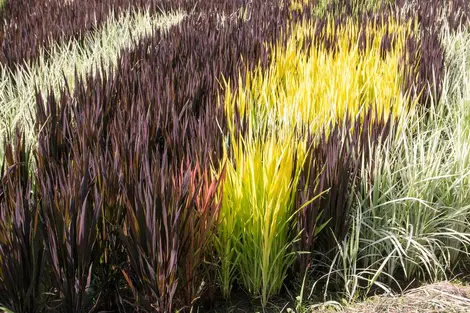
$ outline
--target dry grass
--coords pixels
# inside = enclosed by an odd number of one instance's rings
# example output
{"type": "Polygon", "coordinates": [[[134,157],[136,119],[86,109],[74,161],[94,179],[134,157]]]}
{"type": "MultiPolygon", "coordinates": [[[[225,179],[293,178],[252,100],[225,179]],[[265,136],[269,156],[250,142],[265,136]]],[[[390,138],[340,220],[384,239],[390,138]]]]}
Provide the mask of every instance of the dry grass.
{"type": "Polygon", "coordinates": [[[442,282],[434,284],[427,285],[407,291],[403,295],[387,296],[376,296],[369,299],[362,303],[353,304],[349,307],[339,309],[333,305],[325,305],[309,312],[316,313],[336,312],[349,313],[459,313],[470,312],[470,287],[454,284],[450,282],[442,282]]]}

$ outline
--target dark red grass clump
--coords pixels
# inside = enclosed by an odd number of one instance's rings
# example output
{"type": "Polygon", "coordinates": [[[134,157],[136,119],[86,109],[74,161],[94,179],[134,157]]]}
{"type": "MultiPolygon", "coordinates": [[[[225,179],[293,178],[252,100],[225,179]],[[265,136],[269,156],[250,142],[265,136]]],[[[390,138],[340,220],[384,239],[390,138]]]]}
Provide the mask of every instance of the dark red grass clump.
{"type": "Polygon", "coordinates": [[[385,119],[378,116],[371,110],[363,119],[359,117],[354,122],[347,118],[342,124],[334,124],[328,135],[324,133],[320,136],[311,136],[311,142],[312,146],[300,177],[296,201],[296,205],[299,210],[297,224],[298,232],[302,231],[296,249],[298,251],[307,251],[312,253],[299,255],[298,269],[302,273],[306,270],[313,257],[314,251],[327,254],[336,248],[337,242],[341,242],[348,232],[353,203],[353,196],[358,187],[358,183],[361,177],[361,165],[369,160],[373,161],[376,156],[377,148],[389,134],[391,130],[391,119],[385,119]],[[303,208],[303,204],[319,194],[323,195],[303,208]],[[323,227],[323,231],[319,232],[323,227]]]}

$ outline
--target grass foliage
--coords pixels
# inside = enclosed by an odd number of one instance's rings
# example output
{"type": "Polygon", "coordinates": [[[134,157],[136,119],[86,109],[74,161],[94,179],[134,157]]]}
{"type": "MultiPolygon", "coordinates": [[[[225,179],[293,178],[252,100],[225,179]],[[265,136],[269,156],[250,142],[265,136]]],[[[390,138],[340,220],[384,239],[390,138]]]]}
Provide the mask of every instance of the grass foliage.
{"type": "Polygon", "coordinates": [[[260,296],[262,305],[266,305],[269,298],[279,292],[289,269],[296,259],[292,249],[296,237],[293,231],[295,218],[294,197],[299,177],[299,166],[302,165],[305,152],[305,142],[294,143],[290,134],[270,134],[261,135],[262,141],[251,136],[246,139],[234,139],[231,161],[227,163],[227,169],[222,206],[218,245],[221,258],[221,280],[224,293],[228,296],[234,277],[250,293],[255,297],[260,296]]]}
{"type": "MultiPolygon", "coordinates": [[[[123,49],[135,47],[137,38],[142,38],[150,34],[157,28],[164,29],[182,20],[183,15],[179,13],[152,16],[146,11],[125,12],[118,19],[112,18],[105,23],[102,29],[87,34],[82,41],[73,40],[69,42],[56,45],[47,52],[42,52],[36,64],[21,66],[13,72],[4,67],[0,72],[0,138],[5,138],[8,132],[12,132],[16,126],[21,126],[25,133],[27,144],[32,144],[37,140],[34,130],[34,109],[36,98],[36,90],[40,91],[44,97],[50,90],[56,94],[65,86],[66,81],[73,83],[75,75],[84,76],[97,70],[99,64],[105,67],[113,67],[117,65],[119,52],[123,49]]],[[[69,84],[69,88],[73,88],[73,84],[69,84]]],[[[0,149],[0,157],[4,154],[0,149]]]]}
{"type": "MultiPolygon", "coordinates": [[[[411,30],[411,25],[401,26],[395,22],[367,24],[361,29],[352,21],[347,21],[344,26],[337,27],[332,19],[321,28],[307,22],[292,26],[286,45],[271,46],[271,60],[266,70],[259,66],[244,75],[242,84],[233,93],[229,83],[225,83],[224,106],[227,117],[231,150],[227,153],[229,161],[222,210],[222,221],[219,230],[219,253],[222,257],[220,274],[223,293],[228,296],[235,280],[255,296],[260,295],[263,307],[270,297],[278,292],[287,273],[295,258],[290,252],[295,241],[302,237],[300,247],[308,249],[300,252],[312,252],[314,239],[320,230],[327,225],[338,237],[345,233],[350,203],[348,190],[354,185],[360,164],[364,161],[361,155],[370,140],[375,141],[374,129],[384,120],[396,118],[408,110],[409,102],[401,87],[405,73],[399,69],[406,36],[411,30]],[[343,126],[335,129],[330,139],[330,127],[339,123],[343,126]],[[298,234],[292,230],[297,229],[295,214],[300,214],[298,234]],[[301,192],[295,191],[302,177],[301,192]],[[322,196],[329,200],[313,203],[322,196]],[[362,130],[361,121],[368,120],[367,125],[362,130]],[[353,136],[347,134],[355,127],[353,136]],[[339,158],[334,153],[342,154],[339,158]]],[[[302,266],[306,265],[306,258],[300,257],[302,266]]]]}
{"type": "Polygon", "coordinates": [[[263,128],[265,122],[271,127],[305,127],[311,132],[316,134],[326,131],[330,125],[334,125],[346,118],[354,118],[358,115],[364,116],[370,109],[379,116],[386,118],[390,115],[397,117],[409,106],[407,96],[401,89],[405,74],[402,69],[400,60],[404,53],[405,40],[411,29],[411,25],[404,26],[394,21],[383,21],[367,23],[361,27],[349,19],[344,25],[336,26],[334,19],[328,19],[325,25],[317,25],[307,22],[292,26],[291,34],[286,45],[276,45],[271,48],[271,62],[269,68],[265,70],[258,67],[244,77],[244,85],[234,92],[230,88],[226,88],[225,101],[229,116],[234,115],[233,110],[238,110],[241,117],[245,116],[254,127],[263,128]]]}
{"type": "Polygon", "coordinates": [[[316,15],[321,16],[329,13],[349,15],[356,17],[369,12],[375,12],[385,8],[394,4],[396,0],[319,0],[314,10],[316,15]]]}
{"type": "Polygon", "coordinates": [[[160,0],[143,1],[107,0],[99,5],[93,1],[31,1],[8,2],[0,13],[3,31],[0,35],[0,137],[4,143],[0,151],[0,309],[9,312],[175,312],[207,311],[217,306],[219,296],[225,300],[224,308],[242,295],[266,310],[278,295],[286,297],[301,282],[299,297],[291,296],[299,313],[308,296],[349,301],[379,292],[395,292],[414,282],[438,281],[462,272],[469,259],[470,233],[470,44],[468,1],[452,0],[443,7],[441,1],[379,1],[357,0],[306,1],[261,0],[213,1],[160,0]]]}
{"type": "Polygon", "coordinates": [[[386,141],[379,151],[380,157],[372,163],[365,165],[367,170],[363,171],[361,186],[356,196],[355,210],[351,217],[353,221],[347,239],[338,243],[338,251],[325,278],[328,283],[339,283],[349,299],[366,294],[373,288],[380,288],[389,291],[402,281],[425,280],[437,281],[456,273],[458,266],[468,253],[470,226],[469,219],[470,188],[469,135],[470,127],[467,85],[469,81],[468,60],[469,41],[466,33],[460,32],[454,35],[446,33],[442,41],[446,44],[447,59],[441,101],[431,103],[429,107],[413,113],[400,120],[401,129],[386,141]]]}
{"type": "Polygon", "coordinates": [[[91,0],[86,2],[63,0],[50,0],[46,2],[37,0],[29,1],[8,1],[2,9],[0,15],[2,19],[1,34],[0,64],[13,70],[18,66],[34,64],[37,59],[44,51],[48,51],[60,42],[67,42],[74,39],[80,42],[88,32],[101,28],[108,20],[117,18],[122,14],[133,9],[145,11],[150,11],[152,15],[161,13],[161,7],[165,4],[165,0],[136,1],[120,0],[105,0],[95,1],[91,0]]]}

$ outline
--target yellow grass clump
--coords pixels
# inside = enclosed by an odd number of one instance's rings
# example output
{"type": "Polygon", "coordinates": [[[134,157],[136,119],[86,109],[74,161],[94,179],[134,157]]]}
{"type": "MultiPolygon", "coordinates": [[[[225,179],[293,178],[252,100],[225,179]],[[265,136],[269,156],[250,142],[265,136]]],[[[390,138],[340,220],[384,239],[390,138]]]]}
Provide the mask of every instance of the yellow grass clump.
{"type": "Polygon", "coordinates": [[[285,132],[276,135],[267,134],[256,139],[252,136],[247,140],[233,138],[231,154],[231,162],[227,162],[221,212],[221,222],[219,226],[217,244],[218,252],[221,257],[220,276],[223,294],[229,295],[232,282],[236,279],[244,286],[247,292],[260,299],[263,306],[267,304],[268,299],[280,291],[288,270],[295,260],[296,255],[292,253],[293,238],[291,237],[294,225],[293,221],[295,214],[294,199],[301,166],[305,157],[305,141],[296,141],[291,138],[291,134],[285,132]]]}
{"type": "Polygon", "coordinates": [[[412,31],[412,23],[403,25],[393,20],[378,22],[368,22],[363,28],[350,20],[340,26],[335,26],[334,20],[330,19],[325,27],[315,34],[316,25],[309,22],[303,22],[293,26],[286,46],[278,45],[271,47],[272,58],[268,69],[264,70],[258,66],[252,71],[247,72],[244,85],[240,85],[237,91],[231,90],[227,83],[225,93],[225,107],[229,119],[234,116],[235,110],[239,110],[242,116],[246,114],[250,125],[257,127],[261,125],[272,127],[286,126],[290,128],[302,126],[315,133],[327,130],[333,124],[347,117],[351,118],[365,114],[370,108],[380,116],[387,117],[391,115],[397,117],[410,107],[409,100],[403,89],[404,70],[400,61],[404,54],[406,36],[412,31]],[[390,42],[391,48],[386,51],[382,48],[383,42],[390,42]],[[307,40],[311,40],[310,48],[305,48],[307,40]],[[328,47],[324,43],[328,41],[334,46],[328,47]]]}

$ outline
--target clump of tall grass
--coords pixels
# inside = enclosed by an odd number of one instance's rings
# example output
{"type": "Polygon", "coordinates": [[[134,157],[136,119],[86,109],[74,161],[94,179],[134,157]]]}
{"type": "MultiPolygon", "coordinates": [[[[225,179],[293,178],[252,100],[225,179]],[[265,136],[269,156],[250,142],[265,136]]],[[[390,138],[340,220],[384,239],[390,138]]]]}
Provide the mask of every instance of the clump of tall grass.
{"type": "MultiPolygon", "coordinates": [[[[350,214],[354,203],[354,198],[363,169],[361,165],[375,158],[377,146],[389,135],[392,118],[385,120],[371,111],[365,115],[364,119],[358,118],[353,121],[346,119],[341,123],[334,125],[328,130],[329,136],[324,132],[309,153],[301,173],[296,200],[299,211],[297,215],[297,226],[301,235],[296,247],[299,251],[311,252],[300,254],[298,265],[301,276],[314,263],[315,253],[322,252],[327,254],[337,246],[337,240],[341,240],[347,235],[351,222],[350,214]],[[323,195],[314,201],[309,201],[314,195],[323,195]]],[[[310,142],[315,139],[309,138],[310,142]]]]}
{"type": "Polygon", "coordinates": [[[224,195],[222,201],[221,220],[218,232],[218,252],[221,257],[220,274],[224,295],[228,296],[232,284],[235,278],[252,295],[261,298],[261,304],[265,306],[269,298],[280,291],[288,270],[295,260],[296,256],[293,252],[295,217],[294,200],[299,174],[305,152],[305,142],[295,143],[291,137],[294,133],[272,134],[267,133],[257,138],[252,136],[244,139],[235,139],[232,143],[231,161],[227,163],[224,195]]]}
{"type": "Polygon", "coordinates": [[[18,129],[10,142],[5,144],[5,153],[0,172],[0,304],[0,310],[20,313],[37,312],[41,305],[39,298],[44,289],[43,284],[46,279],[43,279],[45,254],[42,239],[42,220],[39,216],[38,196],[34,193],[33,182],[29,174],[29,153],[24,144],[24,138],[18,129]]]}
{"type": "Polygon", "coordinates": [[[468,218],[470,213],[470,115],[468,90],[470,79],[470,42],[468,34],[459,33],[453,36],[445,35],[443,41],[446,47],[446,72],[444,78],[441,98],[399,120],[400,129],[383,144],[377,160],[365,166],[359,191],[356,195],[355,210],[351,217],[353,221],[347,237],[338,243],[337,253],[325,277],[328,283],[338,282],[349,300],[365,294],[374,287],[389,291],[405,282],[416,280],[440,280],[451,274],[458,264],[461,256],[467,254],[470,243],[470,222],[468,218]]]}

